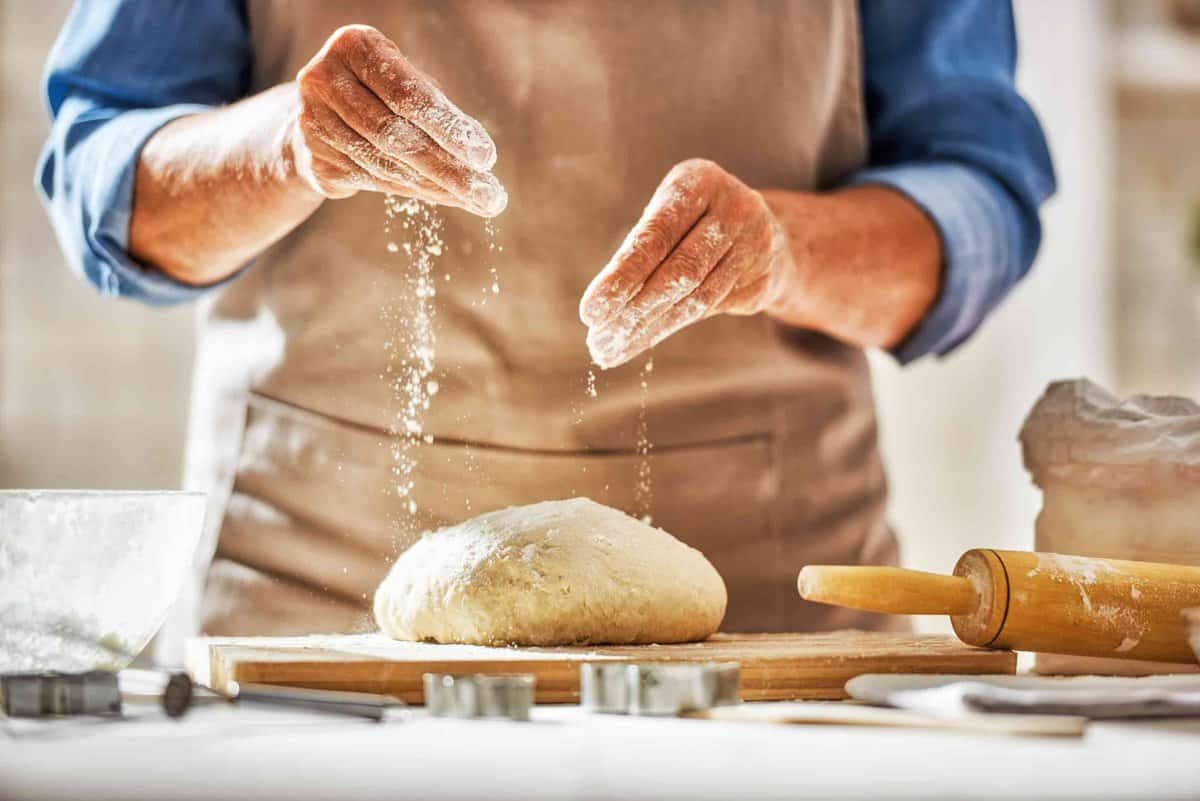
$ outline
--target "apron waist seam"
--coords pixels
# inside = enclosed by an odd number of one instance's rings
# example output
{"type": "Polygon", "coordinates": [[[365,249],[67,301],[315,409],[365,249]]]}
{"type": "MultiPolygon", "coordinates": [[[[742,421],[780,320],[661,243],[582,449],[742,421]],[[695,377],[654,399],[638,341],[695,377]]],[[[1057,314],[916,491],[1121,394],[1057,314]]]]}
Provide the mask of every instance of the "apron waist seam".
{"type": "MultiPolygon", "coordinates": [[[[563,448],[529,447],[482,441],[475,441],[452,437],[445,437],[429,432],[434,444],[449,447],[467,449],[474,448],[502,453],[566,458],[620,456],[643,456],[642,451],[635,447],[585,447],[563,448]]],[[[369,436],[403,439],[405,435],[345,418],[309,409],[256,390],[249,390],[248,406],[263,401],[283,407],[302,417],[310,416],[319,422],[346,428],[369,436]]],[[[771,442],[777,439],[777,433],[767,430],[756,432],[750,432],[710,440],[652,445],[652,453],[668,453],[736,446],[759,442],[771,442]]]]}

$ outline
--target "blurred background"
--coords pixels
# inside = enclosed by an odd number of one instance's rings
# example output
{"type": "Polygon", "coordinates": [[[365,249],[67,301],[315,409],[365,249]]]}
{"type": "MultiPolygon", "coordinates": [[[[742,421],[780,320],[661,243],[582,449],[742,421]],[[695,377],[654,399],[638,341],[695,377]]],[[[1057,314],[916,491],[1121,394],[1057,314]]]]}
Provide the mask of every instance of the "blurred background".
{"type": "MultiPolygon", "coordinates": [[[[872,355],[893,492],[891,513],[909,566],[947,571],[961,551],[971,546],[1029,547],[1039,499],[1020,462],[1016,437],[1020,422],[1048,380],[1085,375],[1120,393],[1200,394],[1200,0],[1018,0],[1016,7],[1021,49],[1019,83],[1047,129],[1061,188],[1044,212],[1045,239],[1037,265],[1006,303],[971,341],[949,357],[900,370],[886,356],[872,355]]],[[[33,167],[47,127],[40,83],[42,63],[70,4],[65,0],[0,0],[0,487],[177,488],[189,395],[192,326],[190,309],[149,310],[136,304],[102,299],[67,270],[32,187],[33,167]]]]}

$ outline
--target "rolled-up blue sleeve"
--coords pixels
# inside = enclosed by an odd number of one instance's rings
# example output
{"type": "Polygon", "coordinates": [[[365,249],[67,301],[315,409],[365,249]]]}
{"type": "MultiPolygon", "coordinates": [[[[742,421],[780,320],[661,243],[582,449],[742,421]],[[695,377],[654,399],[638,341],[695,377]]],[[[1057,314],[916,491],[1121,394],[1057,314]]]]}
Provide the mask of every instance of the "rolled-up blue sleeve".
{"type": "Polygon", "coordinates": [[[849,184],[884,184],[906,195],[925,211],[939,230],[943,247],[942,281],[938,297],[921,322],[893,352],[903,364],[928,353],[944,355],[968,338],[1032,265],[1041,240],[1039,207],[1056,189],[1052,162],[1037,118],[1015,89],[1016,38],[1011,4],[1006,0],[860,0],[864,71],[864,91],[870,143],[869,166],[851,177],[849,184]]]}
{"type": "Polygon", "coordinates": [[[155,306],[190,300],[207,289],[176,282],[152,267],[138,263],[128,252],[129,230],[137,162],[144,143],[161,127],[174,119],[238,99],[245,93],[251,61],[244,9],[236,0],[206,0],[202,2],[160,2],[156,0],[77,0],[48,59],[45,88],[53,123],[37,169],[36,183],[69,264],[104,294],[133,298],[155,306]]]}

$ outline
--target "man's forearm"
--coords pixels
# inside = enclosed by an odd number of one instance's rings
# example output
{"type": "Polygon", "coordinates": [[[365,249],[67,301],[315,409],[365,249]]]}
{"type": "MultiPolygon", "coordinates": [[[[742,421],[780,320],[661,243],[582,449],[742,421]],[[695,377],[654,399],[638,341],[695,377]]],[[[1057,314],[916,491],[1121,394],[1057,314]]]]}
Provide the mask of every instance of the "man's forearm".
{"type": "Polygon", "coordinates": [[[138,162],[134,188],[129,247],[132,257],[185,284],[204,285],[220,281],[300,224],[318,208],[324,198],[296,174],[288,135],[296,107],[294,84],[284,84],[235,104],[173,121],[157,132],[144,146],[138,162]]]}
{"type": "Polygon", "coordinates": [[[819,195],[771,189],[762,193],[788,240],[793,263],[766,311],[787,324],[818,330],[844,342],[861,347],[894,348],[919,323],[938,295],[941,273],[941,241],[935,226],[915,204],[899,193],[882,187],[862,186],[819,195]]]}
{"type": "Polygon", "coordinates": [[[588,327],[587,344],[593,360],[604,369],[619,366],[685,327],[716,314],[747,315],[765,313],[792,326],[816,330],[857,347],[892,347],[900,343],[924,316],[938,294],[941,277],[941,240],[935,226],[909,198],[891,190],[868,185],[825,194],[781,190],[755,191],[715,162],[691,158],[672,167],[623,244],[592,281],[580,301],[580,318],[588,327]]]}

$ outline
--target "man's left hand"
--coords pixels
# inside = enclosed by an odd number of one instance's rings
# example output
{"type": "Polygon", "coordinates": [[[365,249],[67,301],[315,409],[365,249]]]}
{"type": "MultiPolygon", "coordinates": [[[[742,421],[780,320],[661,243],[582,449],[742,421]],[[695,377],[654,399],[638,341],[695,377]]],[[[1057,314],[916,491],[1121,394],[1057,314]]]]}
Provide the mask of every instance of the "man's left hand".
{"type": "Polygon", "coordinates": [[[783,278],[792,273],[789,243],[763,196],[711,161],[695,159],[680,163],[669,172],[620,249],[593,280],[581,299],[580,317],[589,328],[587,343],[593,360],[604,369],[620,365],[687,325],[719,313],[750,315],[767,309],[783,278]]]}

